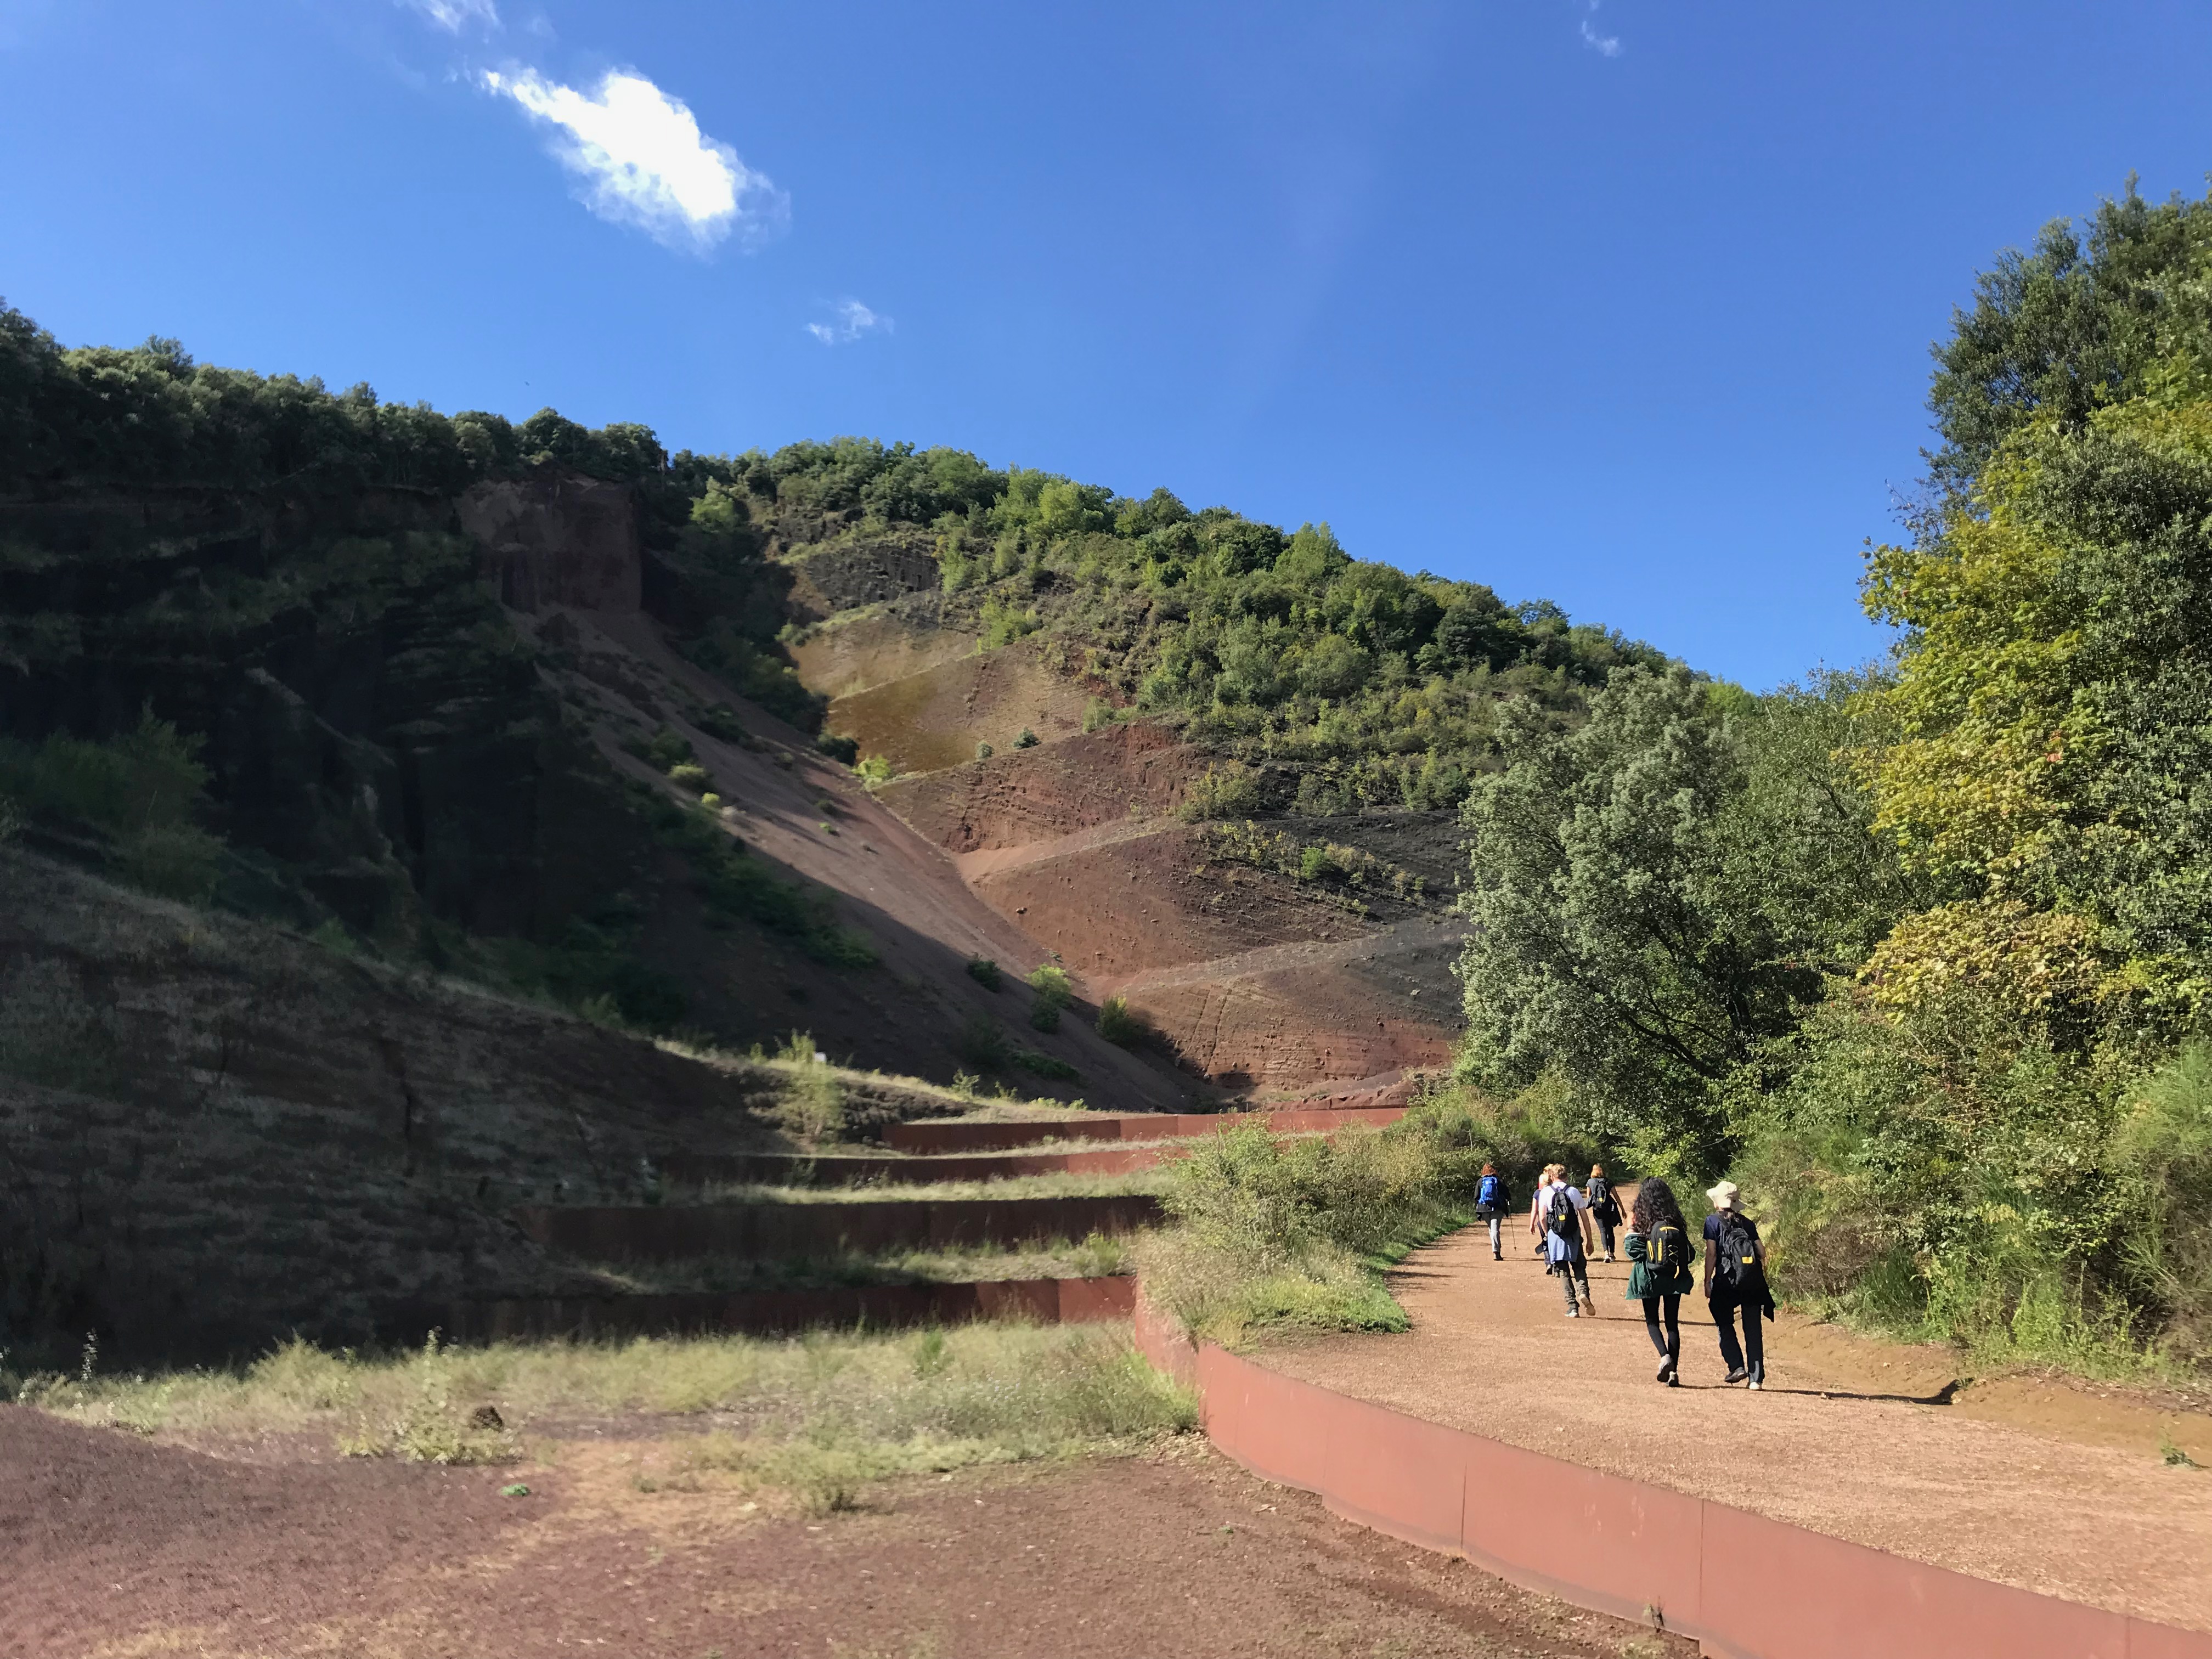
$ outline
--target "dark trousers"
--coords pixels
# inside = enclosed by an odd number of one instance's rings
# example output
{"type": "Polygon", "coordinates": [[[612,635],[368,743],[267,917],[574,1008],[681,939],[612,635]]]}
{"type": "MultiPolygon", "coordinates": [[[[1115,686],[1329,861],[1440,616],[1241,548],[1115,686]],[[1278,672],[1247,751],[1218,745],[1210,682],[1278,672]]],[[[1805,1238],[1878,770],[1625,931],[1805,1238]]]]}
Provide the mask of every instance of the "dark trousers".
{"type": "Polygon", "coordinates": [[[1717,1289],[1709,1300],[1723,1359],[1731,1372],[1747,1368],[1751,1380],[1764,1382],[1762,1310],[1763,1299],[1743,1301],[1717,1289]],[[1739,1308],[1742,1316],[1742,1340],[1740,1346],[1735,1326],[1739,1308]]]}
{"type": "Polygon", "coordinates": [[[1551,1270],[1559,1276],[1561,1281],[1567,1307],[1572,1309],[1577,1306],[1577,1284],[1579,1280],[1579,1294],[1583,1300],[1590,1300],[1586,1261],[1579,1251],[1553,1266],[1551,1270]]]}
{"type": "Polygon", "coordinates": [[[1608,1258],[1615,1253],[1615,1223],[1604,1216],[1593,1216],[1599,1234],[1603,1252],[1608,1258]]]}
{"type": "Polygon", "coordinates": [[[1649,1296],[1641,1299],[1648,1333],[1655,1349],[1669,1365],[1678,1368],[1680,1352],[1679,1319],[1680,1293],[1668,1293],[1662,1296],[1649,1296]],[[1662,1314],[1664,1324],[1663,1335],[1662,1328],[1662,1314]]]}

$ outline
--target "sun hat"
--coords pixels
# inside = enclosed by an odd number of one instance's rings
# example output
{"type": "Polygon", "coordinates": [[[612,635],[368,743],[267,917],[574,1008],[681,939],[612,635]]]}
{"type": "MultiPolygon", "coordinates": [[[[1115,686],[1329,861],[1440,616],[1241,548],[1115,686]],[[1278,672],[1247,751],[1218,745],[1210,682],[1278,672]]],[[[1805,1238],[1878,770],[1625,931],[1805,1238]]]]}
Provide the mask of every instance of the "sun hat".
{"type": "Polygon", "coordinates": [[[1706,1195],[1717,1210],[1731,1210],[1738,1207],[1740,1190],[1736,1183],[1724,1179],[1708,1189],[1706,1195]]]}

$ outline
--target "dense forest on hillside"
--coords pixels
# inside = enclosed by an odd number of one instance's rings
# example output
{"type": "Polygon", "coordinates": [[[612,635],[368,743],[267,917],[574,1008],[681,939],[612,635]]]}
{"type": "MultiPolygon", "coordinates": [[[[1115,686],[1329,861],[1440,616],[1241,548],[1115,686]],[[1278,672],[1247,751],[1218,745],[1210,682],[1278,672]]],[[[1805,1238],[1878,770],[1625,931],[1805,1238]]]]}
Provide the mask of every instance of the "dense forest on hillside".
{"type": "Polygon", "coordinates": [[[1868,611],[1902,630],[1892,663],[1753,698],[1674,672],[1616,674],[1571,733],[1515,717],[1500,729],[1504,763],[1469,798],[1465,1077],[1495,1096],[1518,1091],[1648,1167],[1701,1177],[1735,1168],[1769,1212],[1788,1282],[1890,1323],[2051,1357],[2118,1362],[2144,1346],[2178,1364],[2212,1361],[2212,199],[2149,204],[2130,191],[2077,228],[2062,222],[1985,275],[1937,355],[1930,404],[1943,441],[1911,541],[1872,551],[1863,590],[1868,611]]]}

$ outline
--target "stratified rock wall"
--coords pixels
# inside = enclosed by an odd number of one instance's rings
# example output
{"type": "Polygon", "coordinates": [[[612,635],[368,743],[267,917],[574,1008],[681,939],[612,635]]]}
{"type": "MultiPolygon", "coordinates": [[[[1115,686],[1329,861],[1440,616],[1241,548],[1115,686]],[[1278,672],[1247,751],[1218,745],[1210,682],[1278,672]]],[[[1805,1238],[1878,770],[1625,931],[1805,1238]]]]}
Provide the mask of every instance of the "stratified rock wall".
{"type": "Polygon", "coordinates": [[[534,613],[557,605],[618,613],[636,611],[641,604],[642,561],[638,504],[629,486],[545,468],[525,478],[489,480],[473,485],[457,503],[460,524],[481,545],[483,572],[504,605],[534,613]]]}

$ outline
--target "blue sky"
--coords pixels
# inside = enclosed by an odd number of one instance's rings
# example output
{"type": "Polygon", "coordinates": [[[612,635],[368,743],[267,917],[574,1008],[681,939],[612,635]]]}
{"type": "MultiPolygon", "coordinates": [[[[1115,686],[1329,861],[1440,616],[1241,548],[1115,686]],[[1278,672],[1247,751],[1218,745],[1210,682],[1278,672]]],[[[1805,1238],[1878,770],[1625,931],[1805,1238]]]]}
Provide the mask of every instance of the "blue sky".
{"type": "Polygon", "coordinates": [[[1287,525],[1325,519],[1356,554],[1488,582],[1509,600],[1542,597],[1757,687],[1881,648],[1854,602],[1862,543],[1892,533],[1891,498],[1919,474],[1928,346],[1994,252],[2140,175],[2148,194],[2205,188],[2212,10],[2176,0],[1882,0],[1798,8],[1731,0],[1462,0],[1451,4],[796,5],[433,0],[0,0],[0,293],[72,344],[177,335],[203,360],[373,384],[384,398],[653,424],[670,447],[732,451],[847,432],[954,445],[1140,494],[1156,485],[1287,525]]]}

